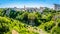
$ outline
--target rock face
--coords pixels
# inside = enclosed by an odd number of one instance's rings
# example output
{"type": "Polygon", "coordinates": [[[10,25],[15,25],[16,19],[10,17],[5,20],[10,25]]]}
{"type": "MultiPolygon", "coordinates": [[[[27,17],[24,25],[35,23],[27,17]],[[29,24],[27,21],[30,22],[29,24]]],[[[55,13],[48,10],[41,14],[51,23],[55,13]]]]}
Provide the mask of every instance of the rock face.
{"type": "Polygon", "coordinates": [[[32,21],[31,20],[29,24],[33,26],[36,24],[32,21]]]}
{"type": "Polygon", "coordinates": [[[9,16],[10,12],[10,9],[7,9],[6,11],[6,15],[9,16]]]}
{"type": "Polygon", "coordinates": [[[12,34],[18,34],[18,32],[14,30],[12,30],[12,34]]]}

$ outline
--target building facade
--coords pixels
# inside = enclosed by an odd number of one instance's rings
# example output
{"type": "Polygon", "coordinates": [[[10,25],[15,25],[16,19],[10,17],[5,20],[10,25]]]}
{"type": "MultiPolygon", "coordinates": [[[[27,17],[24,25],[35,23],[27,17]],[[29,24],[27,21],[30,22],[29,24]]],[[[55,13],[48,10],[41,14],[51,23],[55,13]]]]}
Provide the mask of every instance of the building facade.
{"type": "Polygon", "coordinates": [[[54,4],[54,9],[56,10],[60,10],[60,5],[58,4],[54,4]]]}

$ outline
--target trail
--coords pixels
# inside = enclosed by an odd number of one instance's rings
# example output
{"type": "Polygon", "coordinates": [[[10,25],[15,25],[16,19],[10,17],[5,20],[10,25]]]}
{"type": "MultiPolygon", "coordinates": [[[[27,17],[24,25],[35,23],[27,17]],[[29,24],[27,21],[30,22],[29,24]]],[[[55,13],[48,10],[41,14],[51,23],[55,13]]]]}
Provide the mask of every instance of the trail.
{"type": "Polygon", "coordinates": [[[46,32],[41,29],[37,29],[39,28],[35,29],[33,27],[29,27],[28,30],[31,31],[38,32],[40,34],[50,34],[46,32]]]}
{"type": "MultiPolygon", "coordinates": [[[[32,27],[28,27],[26,28],[30,31],[38,32],[36,33],[43,34],[50,34],[48,33],[47,32],[42,30],[42,29],[32,27]]],[[[12,34],[17,34],[19,33],[15,30],[12,30],[12,34]]]]}
{"type": "Polygon", "coordinates": [[[17,34],[19,33],[15,30],[12,30],[12,34],[17,34]]]}

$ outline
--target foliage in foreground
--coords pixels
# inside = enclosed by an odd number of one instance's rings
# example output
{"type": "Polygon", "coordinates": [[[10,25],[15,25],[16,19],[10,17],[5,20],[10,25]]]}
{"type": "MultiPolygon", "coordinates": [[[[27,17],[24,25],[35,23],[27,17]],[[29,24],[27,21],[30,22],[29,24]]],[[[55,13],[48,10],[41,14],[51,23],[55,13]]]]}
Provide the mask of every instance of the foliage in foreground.
{"type": "MultiPolygon", "coordinates": [[[[32,31],[30,31],[26,28],[29,28],[24,24],[23,23],[16,20],[11,19],[6,17],[1,17],[0,15],[0,34],[11,34],[12,32],[12,30],[16,30],[18,33],[23,34],[36,34],[36,32],[32,31]]],[[[37,34],[38,34],[38,33],[37,32],[37,34]]]]}

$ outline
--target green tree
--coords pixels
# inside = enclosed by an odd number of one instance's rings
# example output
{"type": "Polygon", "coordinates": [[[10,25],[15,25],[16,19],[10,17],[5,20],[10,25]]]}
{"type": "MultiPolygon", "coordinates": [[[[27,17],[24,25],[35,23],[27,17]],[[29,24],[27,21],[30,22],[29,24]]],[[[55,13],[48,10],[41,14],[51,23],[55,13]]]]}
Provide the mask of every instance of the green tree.
{"type": "Polygon", "coordinates": [[[35,25],[34,21],[35,19],[38,15],[35,14],[37,13],[30,13],[29,15],[28,13],[28,18],[30,22],[30,23],[28,24],[35,25]]]}

